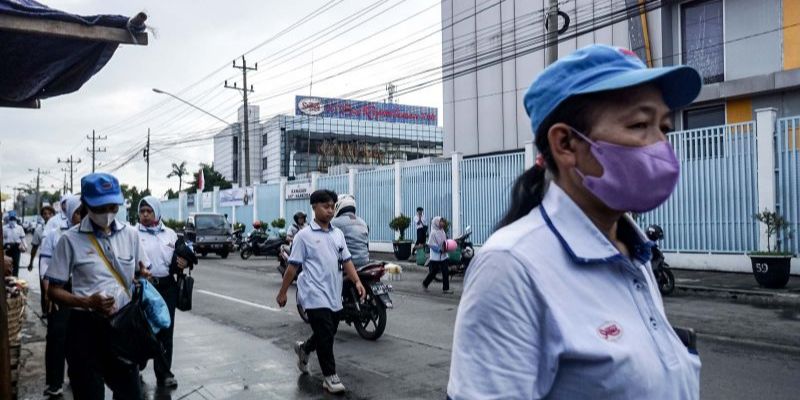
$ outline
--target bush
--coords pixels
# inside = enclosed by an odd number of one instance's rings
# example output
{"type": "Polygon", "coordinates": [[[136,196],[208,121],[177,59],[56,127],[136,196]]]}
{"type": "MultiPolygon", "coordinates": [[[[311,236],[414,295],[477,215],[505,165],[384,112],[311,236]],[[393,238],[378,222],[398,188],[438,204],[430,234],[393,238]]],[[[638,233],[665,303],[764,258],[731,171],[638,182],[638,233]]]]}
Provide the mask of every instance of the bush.
{"type": "Polygon", "coordinates": [[[281,229],[285,228],[286,224],[286,223],[285,219],[281,218],[277,218],[279,219],[276,219],[271,222],[271,226],[274,228],[281,229]]]}
{"type": "Polygon", "coordinates": [[[405,231],[410,225],[411,219],[407,216],[401,213],[401,215],[394,218],[390,221],[389,226],[392,230],[398,232],[399,236],[398,241],[405,241],[405,231]]]}
{"type": "Polygon", "coordinates": [[[239,230],[245,231],[245,224],[240,222],[235,222],[232,227],[234,231],[239,230]]]}
{"type": "Polygon", "coordinates": [[[183,231],[185,227],[185,221],[181,221],[172,219],[167,219],[162,221],[165,226],[170,228],[176,231],[176,232],[183,231]]]}
{"type": "Polygon", "coordinates": [[[790,224],[783,216],[776,212],[765,209],[763,211],[754,215],[754,218],[760,222],[766,225],[767,231],[767,252],[755,252],[750,254],[755,255],[790,255],[793,253],[787,252],[783,252],[779,249],[784,246],[780,243],[780,233],[784,233],[788,239],[790,238],[792,233],[790,228],[790,224]],[[773,237],[775,245],[771,245],[773,237]]]}

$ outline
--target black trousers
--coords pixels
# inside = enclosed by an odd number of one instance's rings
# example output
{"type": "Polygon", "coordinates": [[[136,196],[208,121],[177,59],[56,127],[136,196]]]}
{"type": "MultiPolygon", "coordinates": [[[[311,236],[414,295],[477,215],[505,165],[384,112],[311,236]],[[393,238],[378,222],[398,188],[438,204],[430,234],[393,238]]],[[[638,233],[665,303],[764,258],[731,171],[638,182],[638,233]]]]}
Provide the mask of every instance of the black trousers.
{"type": "Polygon", "coordinates": [[[160,278],[155,286],[158,291],[166,302],[170,315],[171,323],[169,329],[162,329],[156,336],[163,346],[165,353],[164,360],[154,359],[154,369],[157,380],[162,381],[167,378],[174,376],[171,371],[172,358],[173,352],[173,339],[175,320],[175,313],[178,296],[178,286],[173,276],[160,278]]]}
{"type": "Polygon", "coordinates": [[[116,400],[139,400],[143,399],[138,374],[138,365],[124,362],[115,357],[111,351],[110,344],[111,326],[107,319],[91,312],[79,310],[71,310],[67,325],[67,339],[66,355],[68,366],[68,373],[74,398],[82,400],[104,400],[104,384],[110,388],[116,400]]]}
{"type": "Polygon", "coordinates": [[[328,376],[336,374],[336,368],[333,350],[334,339],[338,329],[339,319],[339,313],[326,308],[314,309],[306,310],[313,333],[311,337],[304,343],[303,350],[309,354],[316,351],[320,367],[324,376],[328,376]]]}
{"type": "Polygon", "coordinates": [[[21,252],[18,244],[14,243],[10,243],[6,245],[6,249],[5,254],[12,258],[12,262],[13,266],[12,275],[18,277],[20,262],[21,252]]]}
{"type": "Polygon", "coordinates": [[[46,378],[46,386],[53,388],[59,388],[63,385],[65,374],[66,346],[67,325],[70,314],[70,308],[60,308],[47,314],[47,327],[45,356],[46,378]]]}
{"type": "Polygon", "coordinates": [[[417,237],[415,245],[423,245],[423,247],[426,243],[427,237],[427,227],[423,226],[423,227],[417,229],[417,237]]]}
{"type": "Polygon", "coordinates": [[[434,279],[437,273],[441,271],[442,275],[443,291],[449,291],[449,270],[448,261],[447,260],[443,261],[430,261],[429,266],[429,272],[422,284],[427,288],[434,279]]]}

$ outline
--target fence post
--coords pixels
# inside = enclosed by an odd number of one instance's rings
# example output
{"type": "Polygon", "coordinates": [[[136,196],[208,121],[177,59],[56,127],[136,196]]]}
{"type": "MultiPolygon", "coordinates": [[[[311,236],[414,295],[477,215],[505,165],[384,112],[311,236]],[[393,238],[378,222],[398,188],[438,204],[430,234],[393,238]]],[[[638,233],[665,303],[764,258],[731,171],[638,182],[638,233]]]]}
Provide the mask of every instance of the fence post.
{"type": "Polygon", "coordinates": [[[258,220],[258,189],[258,185],[254,185],[253,188],[252,209],[252,216],[253,216],[252,220],[254,221],[258,220]]]}
{"type": "Polygon", "coordinates": [[[184,220],[183,209],[184,204],[186,204],[186,193],[184,192],[179,192],[178,195],[178,218],[179,222],[184,220]]]}
{"type": "MultiPolygon", "coordinates": [[[[757,159],[757,178],[756,183],[758,196],[757,213],[766,210],[775,211],[776,207],[776,178],[774,146],[774,139],[777,117],[777,110],[774,108],[762,108],[755,110],[756,116],[756,137],[757,159]]],[[[767,251],[767,233],[765,224],[760,224],[759,246],[759,251],[767,251]]]]}
{"type": "Polygon", "coordinates": [[[236,224],[237,222],[236,210],[237,208],[236,206],[232,206],[231,209],[231,217],[232,225],[236,224]]]}
{"type": "Polygon", "coordinates": [[[524,162],[524,166],[525,170],[527,170],[533,167],[535,163],[536,149],[533,141],[526,141],[525,144],[524,162]]]}
{"type": "Polygon", "coordinates": [[[197,190],[195,194],[195,205],[196,211],[198,214],[201,210],[202,192],[203,191],[197,190]]]}
{"type": "Polygon", "coordinates": [[[280,179],[279,210],[279,218],[285,219],[286,199],[286,195],[287,177],[281,177],[280,179]]]}
{"type": "Polygon", "coordinates": [[[320,172],[316,171],[312,172],[311,173],[311,191],[313,192],[319,189],[318,185],[318,181],[320,176],[320,172]]]}
{"type": "Polygon", "coordinates": [[[402,211],[402,182],[401,177],[402,165],[403,165],[401,161],[395,161],[394,168],[394,215],[397,216],[401,215],[402,211]]]}
{"type": "Polygon", "coordinates": [[[218,213],[219,199],[220,186],[215,186],[213,187],[212,202],[212,209],[214,213],[218,213]]]}
{"type": "Polygon", "coordinates": [[[452,188],[451,192],[452,204],[452,217],[451,230],[453,239],[461,235],[461,227],[460,188],[460,171],[461,161],[463,157],[461,153],[457,152],[453,152],[451,157],[452,175],[452,188]]]}
{"type": "Polygon", "coordinates": [[[349,194],[355,196],[356,186],[356,176],[358,172],[358,170],[354,168],[350,168],[348,171],[348,186],[349,194]]]}

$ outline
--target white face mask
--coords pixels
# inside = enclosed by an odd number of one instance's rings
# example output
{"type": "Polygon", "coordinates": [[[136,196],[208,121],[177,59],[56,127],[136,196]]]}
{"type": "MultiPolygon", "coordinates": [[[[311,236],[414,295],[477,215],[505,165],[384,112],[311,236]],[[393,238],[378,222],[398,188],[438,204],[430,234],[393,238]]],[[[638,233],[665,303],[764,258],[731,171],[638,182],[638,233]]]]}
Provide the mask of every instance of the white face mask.
{"type": "Polygon", "coordinates": [[[109,227],[116,217],[116,213],[109,213],[97,214],[91,211],[89,211],[88,215],[91,221],[100,227],[105,228],[109,227]]]}

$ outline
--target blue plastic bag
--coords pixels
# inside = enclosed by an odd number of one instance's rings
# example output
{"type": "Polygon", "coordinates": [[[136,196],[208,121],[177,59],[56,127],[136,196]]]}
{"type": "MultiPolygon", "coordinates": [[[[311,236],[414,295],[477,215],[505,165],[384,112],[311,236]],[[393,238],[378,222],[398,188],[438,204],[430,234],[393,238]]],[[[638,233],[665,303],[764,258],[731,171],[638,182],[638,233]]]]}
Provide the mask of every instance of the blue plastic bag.
{"type": "Polygon", "coordinates": [[[171,320],[168,308],[166,303],[156,288],[144,279],[139,279],[143,289],[142,303],[149,323],[154,334],[156,334],[162,329],[170,328],[171,320]]]}

